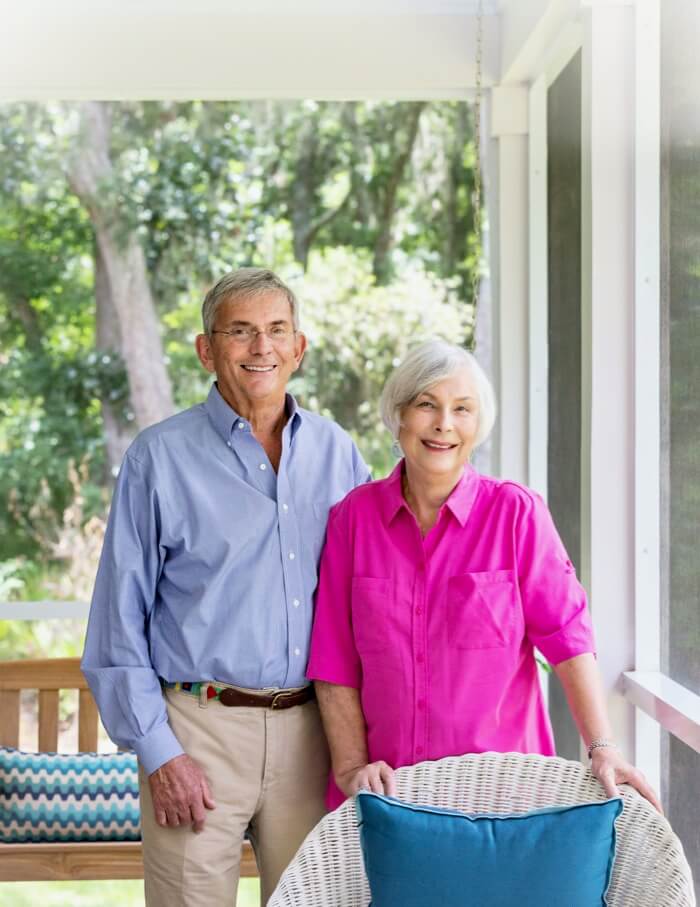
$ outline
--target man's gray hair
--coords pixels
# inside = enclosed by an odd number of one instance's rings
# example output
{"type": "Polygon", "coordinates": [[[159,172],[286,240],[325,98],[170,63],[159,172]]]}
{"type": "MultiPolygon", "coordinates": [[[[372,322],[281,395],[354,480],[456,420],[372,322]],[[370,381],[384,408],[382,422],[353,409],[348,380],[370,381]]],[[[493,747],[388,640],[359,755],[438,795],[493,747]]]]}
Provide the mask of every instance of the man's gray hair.
{"type": "Polygon", "coordinates": [[[295,331],[299,329],[299,304],[294,292],[270,269],[243,267],[227,273],[207,292],[202,307],[202,318],[204,333],[210,336],[214,326],[216,313],[220,304],[227,300],[253,296],[272,291],[278,291],[286,297],[291,307],[292,323],[295,331]]]}
{"type": "Polygon", "coordinates": [[[466,368],[470,373],[475,383],[478,396],[479,414],[478,428],[474,446],[482,444],[491,432],[496,418],[496,400],[493,388],[487,376],[472,354],[462,348],[442,340],[431,340],[412,349],[387,380],[381,395],[380,408],[382,419],[394,438],[398,440],[402,411],[422,393],[437,383],[466,368]]]}

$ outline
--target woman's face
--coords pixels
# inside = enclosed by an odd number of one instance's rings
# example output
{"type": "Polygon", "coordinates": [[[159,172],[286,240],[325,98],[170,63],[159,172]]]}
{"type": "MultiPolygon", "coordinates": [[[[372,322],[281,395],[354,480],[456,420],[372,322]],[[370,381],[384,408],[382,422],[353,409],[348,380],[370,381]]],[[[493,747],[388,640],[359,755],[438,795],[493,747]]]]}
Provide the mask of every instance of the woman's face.
{"type": "Polygon", "coordinates": [[[475,383],[468,368],[464,368],[453,375],[438,382],[416,397],[403,411],[398,439],[408,464],[413,468],[438,476],[457,475],[461,472],[472,451],[478,428],[479,416],[478,396],[475,383]]]}

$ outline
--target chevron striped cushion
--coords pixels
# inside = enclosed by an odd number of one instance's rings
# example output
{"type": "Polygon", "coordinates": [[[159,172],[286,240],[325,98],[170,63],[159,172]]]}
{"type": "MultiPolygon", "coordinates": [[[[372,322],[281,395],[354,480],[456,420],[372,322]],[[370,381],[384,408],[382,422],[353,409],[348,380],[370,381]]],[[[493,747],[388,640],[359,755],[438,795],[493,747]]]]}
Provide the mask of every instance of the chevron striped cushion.
{"type": "Polygon", "coordinates": [[[131,753],[66,755],[51,753],[32,754],[9,748],[0,747],[0,843],[103,841],[140,841],[138,773],[136,757],[131,753]]]}

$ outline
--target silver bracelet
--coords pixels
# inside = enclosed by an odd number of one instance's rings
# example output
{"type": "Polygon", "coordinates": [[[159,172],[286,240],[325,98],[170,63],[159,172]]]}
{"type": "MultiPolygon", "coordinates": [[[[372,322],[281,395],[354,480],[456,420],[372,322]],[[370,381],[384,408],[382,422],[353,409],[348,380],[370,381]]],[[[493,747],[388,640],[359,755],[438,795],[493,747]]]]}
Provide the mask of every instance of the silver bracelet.
{"type": "Polygon", "coordinates": [[[617,745],[614,741],[604,738],[597,738],[592,740],[588,747],[588,758],[591,759],[593,750],[599,748],[608,747],[618,749],[617,745]]]}

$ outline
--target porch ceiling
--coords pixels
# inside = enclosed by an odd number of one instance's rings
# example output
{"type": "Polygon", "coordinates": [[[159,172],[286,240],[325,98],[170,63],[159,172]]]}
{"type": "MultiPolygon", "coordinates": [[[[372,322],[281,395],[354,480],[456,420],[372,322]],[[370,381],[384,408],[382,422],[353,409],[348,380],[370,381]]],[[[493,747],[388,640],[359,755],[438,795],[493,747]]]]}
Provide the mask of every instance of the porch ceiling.
{"type": "MultiPolygon", "coordinates": [[[[0,100],[63,98],[287,98],[455,98],[468,96],[475,80],[476,20],[477,0],[301,0],[163,0],[22,0],[0,0],[3,24],[0,34],[0,100]]],[[[500,3],[485,0],[484,84],[498,79],[500,62],[500,3]]]]}

